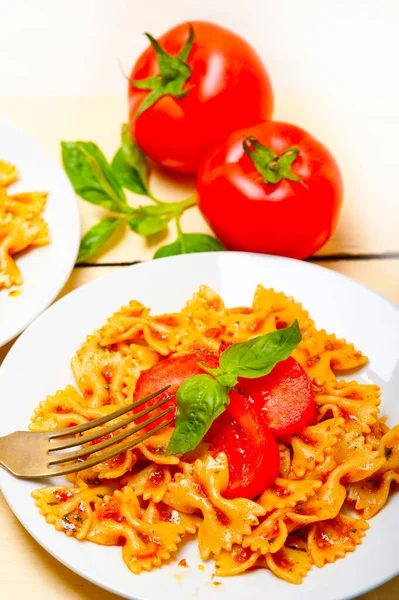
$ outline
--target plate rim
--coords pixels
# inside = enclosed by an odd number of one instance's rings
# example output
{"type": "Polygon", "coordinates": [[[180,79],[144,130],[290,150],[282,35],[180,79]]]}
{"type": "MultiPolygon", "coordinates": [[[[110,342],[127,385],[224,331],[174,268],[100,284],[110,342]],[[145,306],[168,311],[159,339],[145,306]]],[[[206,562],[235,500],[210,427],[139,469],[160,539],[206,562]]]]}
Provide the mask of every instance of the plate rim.
{"type": "MultiPolygon", "coordinates": [[[[2,484],[2,472],[0,468],[0,489],[10,509],[30,535],[52,556],[62,564],[86,580],[99,587],[126,599],[147,600],[144,596],[133,595],[118,588],[118,582],[113,587],[93,577],[78,565],[74,565],[58,551],[36,534],[19,510],[15,510],[10,502],[7,491],[2,484]]],[[[328,271],[330,276],[345,280],[382,300],[399,312],[399,305],[362,283],[356,281],[348,276],[314,263],[283,257],[253,253],[239,252],[207,252],[193,255],[181,255],[161,258],[161,260],[168,262],[190,261],[192,256],[199,257],[206,255],[234,255],[239,255],[249,257],[253,256],[268,259],[293,263],[300,263],[311,270],[319,270],[328,271]]],[[[104,280],[109,280],[115,277],[121,277],[121,273],[134,273],[134,267],[141,269],[149,265],[153,261],[143,261],[105,275],[95,280],[88,282],[73,290],[43,311],[21,335],[7,355],[3,364],[6,364],[18,345],[23,342],[27,331],[32,327],[40,326],[40,320],[46,318],[47,313],[53,310],[57,306],[69,300],[71,294],[79,295],[89,286],[94,287],[104,280]]],[[[359,594],[364,594],[384,584],[399,574],[399,565],[397,571],[378,580],[376,584],[366,587],[354,596],[335,596],[333,600],[354,600],[359,594]]],[[[0,370],[0,384],[2,379],[0,370]]]]}

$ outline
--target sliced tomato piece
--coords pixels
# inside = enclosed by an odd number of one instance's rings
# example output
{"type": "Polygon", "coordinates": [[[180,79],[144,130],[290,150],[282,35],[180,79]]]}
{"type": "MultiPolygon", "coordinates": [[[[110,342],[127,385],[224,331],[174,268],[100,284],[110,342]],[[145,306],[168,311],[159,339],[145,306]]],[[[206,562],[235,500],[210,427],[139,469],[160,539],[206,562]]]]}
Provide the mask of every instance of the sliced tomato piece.
{"type": "Polygon", "coordinates": [[[283,361],[279,362],[268,375],[255,379],[248,379],[240,378],[237,388],[253,403],[257,410],[263,413],[272,432],[278,439],[290,434],[299,433],[306,427],[315,423],[317,414],[316,405],[310,378],[299,363],[291,357],[283,361]]]}
{"type": "Polygon", "coordinates": [[[270,430],[262,413],[255,408],[253,403],[236,391],[230,391],[230,403],[223,414],[215,420],[207,437],[211,440],[211,447],[214,451],[226,453],[229,465],[229,484],[227,490],[222,494],[227,498],[236,498],[240,497],[253,498],[261,493],[274,482],[279,473],[280,458],[277,444],[270,430]]]}
{"type": "MultiPolygon", "coordinates": [[[[134,402],[139,400],[147,396],[168,385],[170,386],[166,391],[145,403],[135,411],[140,412],[146,408],[152,406],[168,396],[173,396],[170,400],[159,408],[147,415],[136,420],[137,423],[141,423],[150,417],[163,411],[170,406],[176,406],[176,401],[175,396],[178,389],[185,380],[194,375],[200,374],[205,372],[198,364],[203,361],[209,368],[217,368],[219,365],[219,356],[205,352],[199,351],[198,352],[162,360],[141,373],[136,385],[133,398],[134,402]]],[[[175,415],[175,410],[169,413],[149,426],[149,428],[153,428],[175,415]]]]}

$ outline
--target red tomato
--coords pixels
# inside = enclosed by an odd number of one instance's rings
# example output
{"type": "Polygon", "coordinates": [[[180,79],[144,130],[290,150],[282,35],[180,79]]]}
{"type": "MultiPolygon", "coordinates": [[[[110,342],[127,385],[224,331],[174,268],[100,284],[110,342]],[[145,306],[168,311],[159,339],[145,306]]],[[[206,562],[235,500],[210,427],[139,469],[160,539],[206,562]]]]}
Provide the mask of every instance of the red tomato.
{"type": "Polygon", "coordinates": [[[212,448],[218,452],[225,451],[229,464],[229,484],[227,490],[222,494],[227,498],[236,498],[240,497],[253,498],[261,493],[274,482],[279,473],[280,456],[277,444],[263,416],[246,397],[234,391],[230,391],[230,403],[223,414],[215,420],[209,433],[212,448]]]}
{"type": "Polygon", "coordinates": [[[308,257],[325,244],[335,229],[342,203],[343,187],[341,175],[337,164],[328,149],[307,132],[293,125],[269,121],[234,133],[221,144],[212,149],[202,164],[197,180],[197,194],[200,209],[221,242],[230,250],[259,252],[286,256],[301,259],[308,257]],[[253,142],[247,142],[251,158],[244,149],[243,144],[249,136],[253,142]],[[257,142],[263,145],[260,149],[253,146],[257,142]],[[286,152],[294,146],[298,151],[286,152]],[[300,178],[302,182],[291,179],[300,178]]]}
{"type": "Polygon", "coordinates": [[[255,379],[248,379],[240,378],[238,388],[254,405],[257,410],[263,413],[272,432],[278,439],[289,434],[299,433],[306,427],[315,423],[317,414],[315,400],[310,378],[298,362],[291,357],[283,361],[279,362],[268,375],[255,379]]]}
{"type": "MultiPolygon", "coordinates": [[[[136,385],[133,398],[134,402],[161,389],[167,385],[171,386],[166,391],[152,399],[137,409],[137,413],[169,396],[173,398],[156,410],[136,421],[138,423],[145,421],[150,417],[161,412],[170,406],[176,406],[175,395],[178,389],[183,382],[190,377],[197,374],[206,373],[197,363],[204,362],[209,368],[217,368],[219,365],[219,357],[205,352],[199,352],[165,359],[155,364],[147,370],[141,373],[136,385]]],[[[171,411],[161,419],[154,422],[148,428],[152,428],[168,420],[175,415],[175,411],[171,411]]]]}
{"type": "MultiPolygon", "coordinates": [[[[271,117],[273,104],[272,90],[268,75],[260,59],[250,45],[237,35],[217,25],[200,21],[191,23],[194,31],[194,42],[186,60],[191,72],[181,88],[188,93],[180,98],[169,94],[160,98],[135,119],[136,114],[151,92],[129,85],[129,116],[132,134],[140,147],[151,159],[165,167],[178,171],[195,173],[205,155],[215,143],[221,141],[232,131],[255,124],[271,117]]],[[[169,55],[177,56],[189,39],[190,25],[185,23],[175,27],[159,38],[160,45],[169,55]]],[[[143,80],[159,74],[159,63],[154,49],[151,45],[144,52],[133,67],[130,80],[143,80]]]]}

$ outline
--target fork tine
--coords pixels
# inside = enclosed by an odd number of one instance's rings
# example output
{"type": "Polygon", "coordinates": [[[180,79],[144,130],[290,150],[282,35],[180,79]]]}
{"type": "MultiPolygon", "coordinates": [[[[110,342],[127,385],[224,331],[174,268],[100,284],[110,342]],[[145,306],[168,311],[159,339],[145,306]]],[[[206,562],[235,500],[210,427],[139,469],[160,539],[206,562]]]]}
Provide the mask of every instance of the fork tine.
{"type": "Polygon", "coordinates": [[[148,401],[154,398],[168,389],[171,385],[168,385],[163,388],[129,405],[123,407],[107,415],[86,423],[72,427],[48,432],[48,439],[50,440],[62,437],[75,435],[75,434],[84,432],[101,425],[139,407],[148,401]]]}
{"type": "Polygon", "coordinates": [[[132,428],[129,428],[114,437],[109,438],[90,447],[84,447],[77,451],[70,453],[58,454],[54,455],[50,454],[50,459],[49,466],[54,465],[75,460],[84,456],[87,456],[93,453],[101,450],[119,442],[128,437],[140,431],[165,415],[173,409],[172,405],[160,413],[158,413],[146,421],[132,428]]]}
{"type": "Polygon", "coordinates": [[[173,418],[163,423],[162,423],[150,431],[125,443],[120,446],[101,453],[101,456],[94,457],[86,461],[76,463],[55,469],[50,468],[46,474],[46,476],[55,476],[64,475],[87,469],[126,451],[130,448],[138,445],[147,439],[173,423],[174,419],[173,418]]]}
{"type": "Polygon", "coordinates": [[[65,449],[86,444],[101,437],[108,435],[119,429],[124,428],[131,423],[153,411],[155,409],[159,408],[172,399],[174,396],[167,396],[162,400],[138,413],[136,413],[119,422],[115,422],[108,426],[81,437],[66,438],[53,442],[50,440],[51,447],[49,448],[49,452],[65,449]]]}

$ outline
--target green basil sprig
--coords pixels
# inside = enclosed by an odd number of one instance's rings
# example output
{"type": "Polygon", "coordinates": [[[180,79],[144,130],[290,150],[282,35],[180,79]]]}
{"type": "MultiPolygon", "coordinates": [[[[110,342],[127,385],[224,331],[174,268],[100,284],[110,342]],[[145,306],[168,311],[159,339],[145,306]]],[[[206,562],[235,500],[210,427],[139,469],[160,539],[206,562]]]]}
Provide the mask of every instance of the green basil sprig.
{"type": "MultiPolygon", "coordinates": [[[[188,208],[196,204],[195,198],[191,197],[179,202],[164,202],[153,196],[149,188],[147,160],[144,154],[133,140],[128,125],[124,123],[121,130],[121,144],[110,165],[96,144],[82,141],[61,143],[63,166],[76,192],[82,199],[99,206],[112,213],[108,218],[104,218],[92,227],[82,238],[77,262],[83,262],[95,255],[119,228],[126,224],[137,234],[148,237],[164,231],[172,219],[176,219],[178,237],[176,241],[158,250],[155,254],[154,258],[185,253],[219,250],[223,249],[220,243],[210,236],[199,234],[183,234],[180,225],[180,216],[188,208]],[[128,203],[125,195],[124,188],[136,194],[148,197],[154,204],[131,207],[128,203]]],[[[187,53],[191,43],[187,47],[187,53]]]]}
{"type": "Polygon", "coordinates": [[[182,454],[194,449],[203,438],[215,419],[224,411],[229,402],[228,393],[237,383],[238,377],[255,378],[269,374],[277,363],[288,358],[301,341],[302,337],[297,319],[290,327],[259,336],[245,342],[235,344],[226,349],[221,355],[219,369],[211,369],[200,363],[202,367],[208,374],[196,375],[186,380],[180,387],[176,395],[177,406],[175,427],[168,446],[166,454],[182,454]]]}

